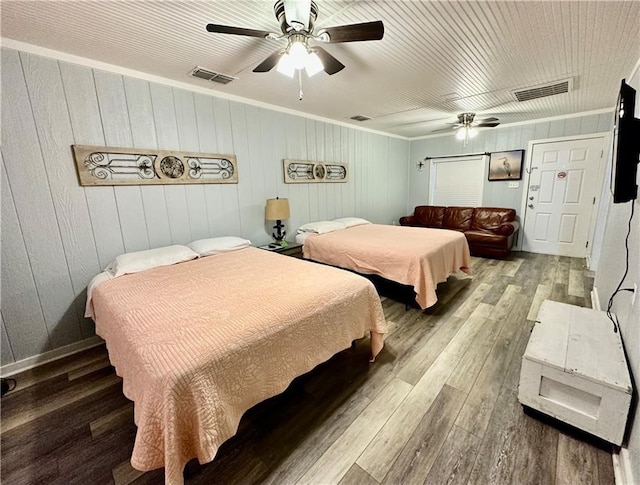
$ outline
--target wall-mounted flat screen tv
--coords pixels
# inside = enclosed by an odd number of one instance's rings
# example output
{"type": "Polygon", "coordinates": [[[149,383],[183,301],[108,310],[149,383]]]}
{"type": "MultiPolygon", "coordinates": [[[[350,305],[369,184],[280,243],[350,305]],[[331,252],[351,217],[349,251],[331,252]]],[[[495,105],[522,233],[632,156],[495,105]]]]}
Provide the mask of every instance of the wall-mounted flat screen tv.
{"type": "Polygon", "coordinates": [[[634,118],[636,91],[623,80],[622,81],[614,115],[612,156],[611,189],[614,203],[621,203],[636,199],[638,191],[637,178],[637,169],[640,158],[640,119],[634,118]]]}

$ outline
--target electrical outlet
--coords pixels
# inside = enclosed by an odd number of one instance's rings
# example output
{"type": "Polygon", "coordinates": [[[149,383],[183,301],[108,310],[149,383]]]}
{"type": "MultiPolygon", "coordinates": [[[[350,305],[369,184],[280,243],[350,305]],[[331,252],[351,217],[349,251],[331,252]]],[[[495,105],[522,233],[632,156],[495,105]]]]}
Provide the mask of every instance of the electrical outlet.
{"type": "Polygon", "coordinates": [[[633,293],[631,306],[634,306],[636,298],[637,298],[638,290],[638,284],[636,283],[634,283],[633,289],[633,293]]]}
{"type": "Polygon", "coordinates": [[[508,183],[508,188],[519,188],[519,182],[516,182],[512,181],[508,183]]]}

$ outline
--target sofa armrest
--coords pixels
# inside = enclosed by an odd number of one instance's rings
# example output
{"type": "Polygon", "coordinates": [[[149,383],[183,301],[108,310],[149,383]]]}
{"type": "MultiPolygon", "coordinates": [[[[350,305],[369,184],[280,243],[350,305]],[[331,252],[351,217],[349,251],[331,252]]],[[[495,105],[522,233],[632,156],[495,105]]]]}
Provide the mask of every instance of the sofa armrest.
{"type": "Polygon", "coordinates": [[[405,226],[410,226],[415,224],[415,218],[412,214],[411,216],[404,216],[399,218],[399,221],[400,225],[405,226]]]}
{"type": "Polygon", "coordinates": [[[507,222],[500,225],[494,229],[491,231],[501,235],[509,236],[517,232],[520,226],[516,220],[511,222],[507,222]]]}

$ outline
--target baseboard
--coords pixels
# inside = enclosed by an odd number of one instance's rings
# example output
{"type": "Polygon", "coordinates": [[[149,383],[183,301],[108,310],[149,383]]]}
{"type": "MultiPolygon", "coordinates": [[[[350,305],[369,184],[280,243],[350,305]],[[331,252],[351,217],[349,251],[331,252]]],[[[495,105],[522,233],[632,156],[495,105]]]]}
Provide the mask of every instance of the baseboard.
{"type": "Polygon", "coordinates": [[[97,346],[105,343],[100,337],[95,336],[90,338],[34,356],[0,367],[0,377],[8,377],[53,361],[97,346]]]}
{"type": "Polygon", "coordinates": [[[627,448],[621,448],[619,454],[612,454],[614,473],[615,485],[633,485],[637,483],[634,480],[633,474],[631,466],[629,452],[627,448]]]}

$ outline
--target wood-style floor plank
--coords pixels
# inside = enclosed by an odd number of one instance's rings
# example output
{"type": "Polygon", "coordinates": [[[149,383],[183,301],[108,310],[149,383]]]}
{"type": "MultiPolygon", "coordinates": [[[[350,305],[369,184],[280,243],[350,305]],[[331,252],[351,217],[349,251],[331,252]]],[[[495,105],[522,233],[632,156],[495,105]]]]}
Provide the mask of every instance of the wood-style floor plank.
{"type": "Polygon", "coordinates": [[[437,457],[423,483],[432,484],[461,485],[466,484],[471,473],[472,468],[475,462],[481,439],[454,425],[451,430],[437,457]]]}
{"type": "Polygon", "coordinates": [[[384,479],[383,484],[414,483],[421,483],[429,472],[448,435],[466,396],[463,392],[449,386],[445,385],[415,430],[384,479]]]}
{"type": "MultiPolygon", "coordinates": [[[[369,365],[367,337],[296,380],[283,392],[245,412],[236,435],[223,444],[213,462],[201,466],[193,459],[185,469],[185,485],[331,483],[373,485],[386,483],[469,484],[615,484],[610,452],[549,420],[525,414],[517,398],[521,362],[540,302],[546,298],[582,306],[590,306],[593,275],[586,271],[584,260],[520,252],[505,260],[472,257],[472,276],[454,275],[438,286],[439,303],[424,311],[415,306],[406,307],[407,295],[389,287],[382,306],[390,326],[383,350],[375,363],[369,365]]],[[[17,375],[18,387],[2,398],[0,433],[1,461],[0,482],[14,485],[86,483],[128,485],[153,485],[165,483],[163,469],[143,473],[131,468],[129,460],[134,441],[133,404],[122,395],[122,383],[108,363],[106,349],[100,346],[17,375]]]]}
{"type": "Polygon", "coordinates": [[[320,483],[337,483],[342,479],[365,448],[403,401],[411,390],[412,386],[399,379],[395,379],[376,400],[371,403],[345,432],[338,438],[301,479],[299,483],[315,484],[320,483]]]}
{"type": "Polygon", "coordinates": [[[557,458],[556,485],[573,485],[577,483],[584,485],[599,485],[598,463],[596,449],[586,443],[564,433],[560,433],[558,437],[557,458]]]}

